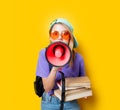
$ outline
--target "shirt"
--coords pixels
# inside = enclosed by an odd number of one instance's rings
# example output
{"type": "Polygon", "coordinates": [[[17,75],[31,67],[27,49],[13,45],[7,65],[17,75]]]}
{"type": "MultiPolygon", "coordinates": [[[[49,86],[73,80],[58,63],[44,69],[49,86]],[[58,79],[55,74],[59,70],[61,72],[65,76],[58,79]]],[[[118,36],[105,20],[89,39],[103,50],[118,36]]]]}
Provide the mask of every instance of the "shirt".
{"type": "MultiPolygon", "coordinates": [[[[84,62],[82,56],[78,53],[76,51],[75,56],[75,58],[73,64],[73,66],[72,67],[67,64],[64,66],[63,66],[61,70],[64,74],[65,78],[70,77],[74,77],[83,76],[85,75],[84,62]]],[[[49,76],[50,70],[49,64],[46,58],[45,53],[46,49],[45,48],[41,50],[39,54],[38,63],[36,72],[36,76],[39,76],[43,78],[47,78],[49,76]]],[[[54,94],[54,90],[58,88],[57,84],[56,83],[57,81],[61,80],[61,74],[58,70],[56,74],[56,75],[55,84],[52,90],[48,93],[49,95],[54,94]]]]}

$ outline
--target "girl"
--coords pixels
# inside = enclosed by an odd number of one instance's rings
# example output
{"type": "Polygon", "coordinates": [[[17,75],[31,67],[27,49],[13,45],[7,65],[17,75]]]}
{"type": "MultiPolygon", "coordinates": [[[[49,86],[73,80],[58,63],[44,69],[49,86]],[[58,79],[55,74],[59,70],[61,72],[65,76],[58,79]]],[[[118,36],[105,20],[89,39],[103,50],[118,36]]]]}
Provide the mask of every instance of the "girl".
{"type": "MultiPolygon", "coordinates": [[[[64,74],[65,77],[73,77],[84,76],[85,74],[84,67],[84,63],[82,58],[81,55],[74,51],[73,48],[75,48],[79,45],[78,44],[74,36],[73,35],[73,28],[70,23],[66,20],[61,18],[58,18],[51,23],[49,33],[49,38],[51,43],[53,43],[59,41],[60,41],[68,45],[70,48],[72,52],[72,57],[70,62],[64,66],[62,67],[55,67],[53,66],[50,70],[49,64],[46,59],[45,54],[46,49],[45,48],[40,51],[38,62],[36,75],[42,77],[43,84],[45,91],[42,96],[41,106],[42,110],[59,110],[60,108],[60,101],[54,94],[54,90],[58,88],[56,82],[60,80],[61,80],[61,76],[58,70],[61,70],[64,74]]],[[[80,107],[76,99],[72,101],[64,102],[64,110],[80,110],[80,107]]]]}

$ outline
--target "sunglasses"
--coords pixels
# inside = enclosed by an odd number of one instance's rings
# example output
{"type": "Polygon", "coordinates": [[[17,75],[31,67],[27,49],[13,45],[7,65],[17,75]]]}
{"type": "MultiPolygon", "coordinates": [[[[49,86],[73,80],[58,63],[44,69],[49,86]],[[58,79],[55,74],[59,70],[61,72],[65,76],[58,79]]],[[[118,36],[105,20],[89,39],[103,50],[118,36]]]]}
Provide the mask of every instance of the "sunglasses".
{"type": "Polygon", "coordinates": [[[51,33],[50,31],[50,36],[53,40],[57,40],[60,35],[61,35],[62,39],[67,40],[67,41],[70,40],[71,36],[70,37],[70,32],[68,31],[63,31],[60,33],[57,31],[52,31],[51,33]]]}

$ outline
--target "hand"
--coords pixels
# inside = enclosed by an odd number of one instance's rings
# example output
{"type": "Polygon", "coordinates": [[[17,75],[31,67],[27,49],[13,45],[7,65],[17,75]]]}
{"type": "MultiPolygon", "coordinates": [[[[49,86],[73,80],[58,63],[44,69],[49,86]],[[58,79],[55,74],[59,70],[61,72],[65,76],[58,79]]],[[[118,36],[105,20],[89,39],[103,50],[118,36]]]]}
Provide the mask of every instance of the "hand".
{"type": "Polygon", "coordinates": [[[57,71],[63,68],[61,67],[57,67],[53,66],[52,69],[53,71],[57,71]]]}
{"type": "Polygon", "coordinates": [[[86,97],[83,98],[87,99],[87,95],[86,97]]]}

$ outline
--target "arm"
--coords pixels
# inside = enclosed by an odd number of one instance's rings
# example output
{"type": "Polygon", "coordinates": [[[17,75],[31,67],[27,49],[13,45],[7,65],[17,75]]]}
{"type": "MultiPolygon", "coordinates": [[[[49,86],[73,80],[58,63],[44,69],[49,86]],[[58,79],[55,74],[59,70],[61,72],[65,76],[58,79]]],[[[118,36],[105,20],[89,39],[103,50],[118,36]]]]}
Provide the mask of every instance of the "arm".
{"type": "Polygon", "coordinates": [[[59,67],[52,67],[52,68],[48,77],[46,78],[42,78],[43,83],[45,91],[46,92],[48,92],[54,87],[56,75],[58,68],[59,67]]]}
{"type": "Polygon", "coordinates": [[[45,54],[45,49],[41,50],[41,51],[39,55],[38,63],[37,67],[36,76],[38,76],[42,77],[43,87],[44,85],[45,92],[49,92],[54,86],[56,75],[58,68],[59,67],[52,67],[51,72],[49,66],[49,65],[46,59],[45,54]]]}

